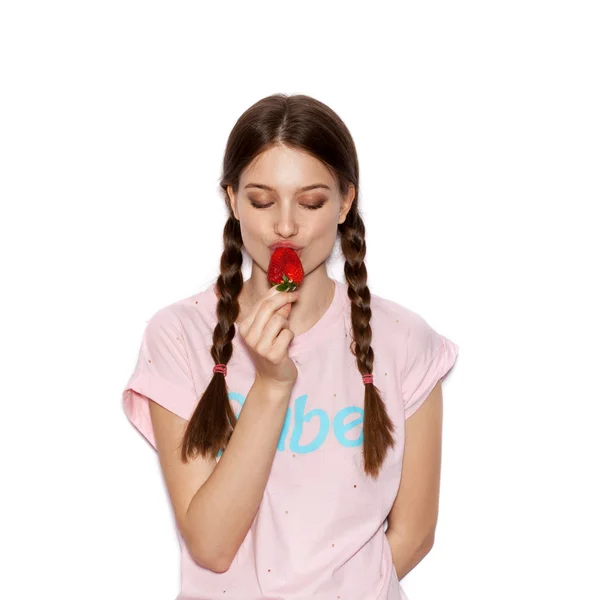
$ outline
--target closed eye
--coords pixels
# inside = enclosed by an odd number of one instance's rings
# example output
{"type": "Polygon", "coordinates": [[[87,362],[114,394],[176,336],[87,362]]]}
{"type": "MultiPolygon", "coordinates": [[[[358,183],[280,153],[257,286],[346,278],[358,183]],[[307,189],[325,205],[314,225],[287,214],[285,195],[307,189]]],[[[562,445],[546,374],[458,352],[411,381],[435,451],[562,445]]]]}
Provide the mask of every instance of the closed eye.
{"type": "MultiPolygon", "coordinates": [[[[325,203],[326,202],[322,202],[312,205],[301,205],[304,207],[309,210],[316,210],[322,207],[325,203]]],[[[272,206],[273,203],[268,204],[264,205],[258,204],[250,200],[250,204],[255,208],[260,209],[265,209],[271,206],[272,206]]]]}

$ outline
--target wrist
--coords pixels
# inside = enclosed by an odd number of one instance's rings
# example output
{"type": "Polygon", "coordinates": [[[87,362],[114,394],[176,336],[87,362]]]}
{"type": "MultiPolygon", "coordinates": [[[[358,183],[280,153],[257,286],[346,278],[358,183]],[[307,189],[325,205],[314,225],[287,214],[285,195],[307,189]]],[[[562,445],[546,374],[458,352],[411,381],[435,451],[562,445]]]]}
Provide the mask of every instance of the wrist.
{"type": "Polygon", "coordinates": [[[254,387],[260,388],[260,396],[273,401],[285,400],[285,401],[289,400],[293,386],[293,383],[279,381],[262,377],[257,375],[254,382],[254,387]]]}

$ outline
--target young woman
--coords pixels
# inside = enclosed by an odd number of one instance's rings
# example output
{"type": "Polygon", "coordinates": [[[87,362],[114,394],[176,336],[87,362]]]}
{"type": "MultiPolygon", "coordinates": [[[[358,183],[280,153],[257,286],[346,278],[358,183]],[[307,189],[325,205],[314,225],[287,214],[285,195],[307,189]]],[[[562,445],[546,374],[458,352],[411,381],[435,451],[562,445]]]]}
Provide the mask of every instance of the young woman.
{"type": "Polygon", "coordinates": [[[432,329],[422,317],[404,306],[371,293],[367,285],[365,230],[359,211],[359,170],[355,145],[344,123],[328,106],[308,96],[276,94],[258,101],[239,118],[229,137],[224,158],[221,185],[229,215],[224,228],[220,273],[215,285],[158,310],[147,323],[135,369],[122,395],[126,415],[157,451],[176,521],[182,559],[180,600],[227,598],[231,600],[283,599],[397,600],[406,597],[398,581],[425,556],[432,546],[437,517],[440,467],[442,396],[440,383],[457,359],[458,346],[432,329]],[[281,244],[295,248],[305,276],[296,291],[278,291],[266,278],[273,250],[281,244]],[[338,236],[345,261],[345,283],[327,277],[326,264],[338,236]],[[251,277],[242,280],[243,249],[252,259],[251,277]]]}

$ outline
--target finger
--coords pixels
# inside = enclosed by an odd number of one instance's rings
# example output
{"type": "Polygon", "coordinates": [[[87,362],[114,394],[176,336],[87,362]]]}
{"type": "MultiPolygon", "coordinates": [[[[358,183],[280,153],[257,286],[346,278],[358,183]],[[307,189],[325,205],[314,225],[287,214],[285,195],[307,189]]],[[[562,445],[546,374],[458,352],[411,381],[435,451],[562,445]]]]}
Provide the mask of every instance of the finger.
{"type": "MultiPolygon", "coordinates": [[[[275,296],[265,299],[262,303],[256,315],[254,320],[250,325],[246,338],[252,343],[255,343],[265,335],[264,330],[275,314],[288,303],[292,303],[298,298],[287,292],[278,292],[275,296]]],[[[284,313],[281,317],[288,318],[284,313]]]]}
{"type": "Polygon", "coordinates": [[[289,316],[291,311],[292,303],[290,302],[291,303],[286,303],[283,307],[279,308],[275,313],[275,314],[280,315],[286,318],[286,320],[289,316]]]}
{"type": "Polygon", "coordinates": [[[267,299],[283,293],[276,289],[278,287],[273,285],[267,293],[260,298],[252,307],[247,316],[248,322],[252,323],[255,318],[257,313],[261,306],[263,301],[267,299]]]}
{"type": "Polygon", "coordinates": [[[275,295],[267,296],[260,304],[255,315],[254,321],[251,323],[246,337],[251,343],[258,340],[263,334],[263,330],[272,317],[277,311],[288,303],[292,303],[296,301],[298,297],[297,292],[281,292],[277,291],[275,295]]]}
{"type": "Polygon", "coordinates": [[[295,336],[295,334],[288,328],[282,328],[277,336],[274,341],[272,347],[272,351],[277,357],[284,355],[287,351],[289,345],[295,336]]]}
{"type": "MultiPolygon", "coordinates": [[[[256,302],[249,312],[247,317],[249,324],[254,321],[259,310],[265,305],[266,307],[270,306],[269,302],[274,302],[278,305],[272,310],[274,312],[286,304],[291,301],[291,295],[292,293],[280,291],[275,288],[278,286],[274,286],[256,302]]],[[[297,297],[297,292],[293,292],[297,297]]]]}
{"type": "Polygon", "coordinates": [[[261,354],[266,355],[270,354],[274,341],[282,330],[289,327],[289,322],[286,318],[276,313],[268,321],[258,339],[256,348],[260,351],[261,354]]]}

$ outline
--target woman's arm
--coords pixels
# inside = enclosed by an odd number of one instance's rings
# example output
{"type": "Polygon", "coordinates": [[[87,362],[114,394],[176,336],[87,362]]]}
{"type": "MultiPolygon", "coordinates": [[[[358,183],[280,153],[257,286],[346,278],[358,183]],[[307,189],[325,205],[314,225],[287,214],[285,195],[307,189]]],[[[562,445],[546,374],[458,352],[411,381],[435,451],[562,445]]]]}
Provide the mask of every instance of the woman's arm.
{"type": "Polygon", "coordinates": [[[399,581],[414,568],[428,553],[431,549],[433,544],[433,539],[425,540],[419,545],[414,538],[404,537],[392,530],[388,528],[385,533],[390,544],[392,552],[392,557],[397,577],[399,581]]]}
{"type": "Polygon", "coordinates": [[[405,445],[401,480],[398,493],[388,517],[388,528],[385,533],[391,546],[398,579],[402,578],[417,565],[432,548],[438,516],[441,462],[442,406],[442,394],[441,381],[438,382],[420,407],[405,422],[405,445]]]}
{"type": "Polygon", "coordinates": [[[255,517],[262,499],[285,418],[291,393],[291,386],[280,386],[257,379],[249,392],[228,444],[219,460],[199,457],[184,465],[179,457],[177,450],[187,422],[173,414],[166,415],[167,410],[152,402],[151,414],[161,465],[178,524],[190,553],[199,564],[217,572],[226,572],[242,543],[255,517]],[[177,427],[166,424],[178,422],[177,427]]]}

